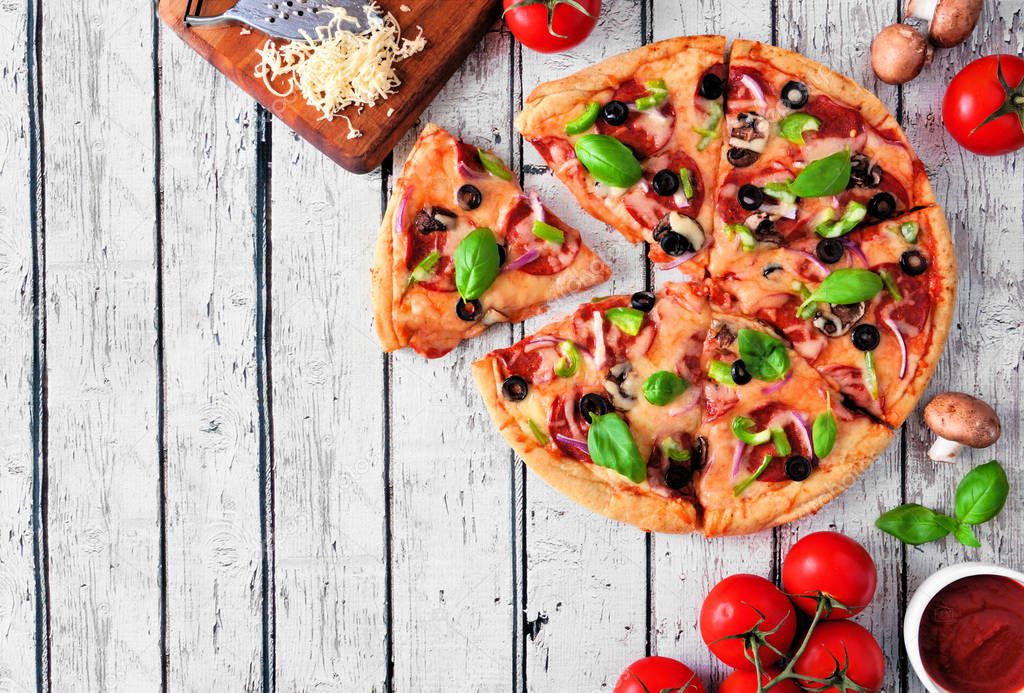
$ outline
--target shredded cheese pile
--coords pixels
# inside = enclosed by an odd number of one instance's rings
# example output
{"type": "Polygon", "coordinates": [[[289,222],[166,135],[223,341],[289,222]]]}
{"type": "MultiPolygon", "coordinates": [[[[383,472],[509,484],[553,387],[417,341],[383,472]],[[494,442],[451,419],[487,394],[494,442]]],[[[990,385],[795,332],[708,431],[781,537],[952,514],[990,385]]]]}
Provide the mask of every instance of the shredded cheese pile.
{"type": "MultiPolygon", "coordinates": [[[[375,17],[380,11],[375,3],[364,7],[370,28],[362,33],[354,33],[350,27],[359,23],[341,7],[322,9],[333,14],[329,24],[316,28],[316,36],[308,36],[302,41],[293,41],[280,46],[271,40],[256,51],[260,58],[254,73],[256,77],[262,78],[268,90],[280,97],[287,97],[297,90],[307,102],[321,113],[321,119],[331,120],[349,106],[371,106],[395,93],[401,82],[394,69],[397,63],[423,50],[426,44],[421,27],[415,39],[402,38],[400,25],[391,13],[384,14],[381,21],[375,17]],[[288,87],[283,90],[274,87],[274,81],[284,79],[288,87]]],[[[341,115],[349,124],[349,139],[361,136],[346,116],[341,115]]]]}

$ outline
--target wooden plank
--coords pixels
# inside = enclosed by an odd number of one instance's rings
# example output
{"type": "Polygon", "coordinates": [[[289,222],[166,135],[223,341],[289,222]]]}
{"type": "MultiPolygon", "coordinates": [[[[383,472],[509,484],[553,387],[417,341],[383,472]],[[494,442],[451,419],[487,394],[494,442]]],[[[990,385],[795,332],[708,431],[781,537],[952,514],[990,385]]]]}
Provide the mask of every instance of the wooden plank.
{"type": "Polygon", "coordinates": [[[382,353],[369,319],[370,289],[368,270],[372,260],[374,234],[380,219],[382,182],[378,173],[362,177],[343,171],[276,121],[272,136],[274,177],[271,221],[273,279],[271,283],[275,485],[277,684],[280,691],[336,690],[353,691],[384,691],[387,674],[386,626],[385,465],[385,386],[382,353]]]}
{"type": "MultiPolygon", "coordinates": [[[[428,361],[406,349],[391,355],[391,452],[393,545],[393,589],[394,691],[442,690],[455,681],[479,691],[511,690],[512,650],[512,567],[510,512],[511,472],[508,449],[489,419],[469,372],[469,363],[492,349],[509,343],[510,328],[499,325],[440,359],[428,361]]],[[[492,31],[423,115],[423,122],[432,121],[476,144],[490,148],[507,160],[511,156],[509,82],[510,36],[492,31]]],[[[395,152],[395,169],[399,171],[416,133],[410,133],[395,152]]]]}
{"type": "Polygon", "coordinates": [[[255,691],[262,685],[261,642],[260,538],[255,341],[255,285],[253,261],[256,144],[253,103],[167,30],[158,35],[160,58],[160,181],[162,188],[162,272],[166,465],[167,629],[168,677],[171,690],[188,689],[199,681],[212,690],[255,691]]]}
{"type": "MultiPolygon", "coordinates": [[[[349,124],[342,118],[326,120],[297,94],[279,97],[268,90],[262,79],[253,75],[258,59],[255,50],[265,44],[267,37],[258,31],[240,35],[238,27],[188,29],[182,22],[186,8],[195,4],[190,0],[159,0],[159,12],[163,20],[198,52],[265,107],[341,165],[358,173],[370,171],[379,165],[441,87],[478,43],[499,14],[499,6],[489,0],[463,0],[455,13],[441,3],[407,3],[396,0],[382,0],[377,4],[396,17],[406,38],[414,38],[421,26],[428,43],[422,52],[401,63],[396,71],[403,85],[386,103],[367,109],[347,108],[345,114],[351,119],[353,127],[363,133],[362,137],[349,139],[349,124]]],[[[204,4],[202,15],[211,16],[231,6],[233,1],[215,0],[204,4]]]]}
{"type": "Polygon", "coordinates": [[[154,93],[150,9],[145,3],[98,2],[74,5],[44,3],[42,19],[46,194],[46,319],[47,323],[50,571],[52,689],[57,690],[142,692],[159,689],[161,683],[158,488],[158,389],[154,317],[156,309],[153,97],[154,93]]]}
{"type": "Polygon", "coordinates": [[[29,117],[29,90],[33,85],[26,58],[30,47],[27,40],[28,8],[24,2],[0,6],[0,119],[0,189],[6,192],[0,199],[0,374],[0,474],[0,575],[0,689],[15,691],[35,690],[36,680],[35,631],[37,598],[33,548],[33,420],[32,413],[33,361],[33,237],[31,205],[36,204],[28,189],[32,151],[29,117]]]}
{"type": "Polygon", "coordinates": [[[1021,404],[1024,399],[1024,381],[1021,376],[1024,335],[1021,306],[1024,301],[1024,259],[1020,247],[1020,230],[1024,221],[1024,192],[1020,154],[995,158],[975,156],[959,147],[945,131],[937,112],[950,77],[974,58],[998,53],[1020,55],[1024,50],[1020,2],[996,0],[984,4],[982,16],[972,37],[963,46],[937,53],[933,64],[920,79],[903,88],[908,134],[928,168],[937,198],[943,204],[954,236],[959,265],[958,305],[947,349],[922,405],[935,393],[948,390],[969,392],[993,404],[1003,421],[1002,438],[990,450],[966,451],[955,464],[934,463],[926,457],[933,436],[916,412],[907,421],[906,502],[915,502],[949,512],[953,509],[954,487],[970,468],[994,458],[1001,460],[1009,473],[1012,492],[1008,504],[997,520],[976,529],[983,548],[975,550],[960,546],[952,539],[907,550],[907,577],[909,594],[936,569],[965,560],[993,562],[1017,569],[1024,567],[1021,538],[1024,533],[1024,503],[1020,491],[1021,404]]]}
{"type": "MultiPolygon", "coordinates": [[[[772,578],[776,541],[771,530],[747,537],[735,537],[707,540],[699,536],[656,535],[652,543],[652,653],[677,658],[691,665],[711,691],[728,672],[710,653],[701,639],[697,625],[701,604],[713,585],[729,575],[746,572],[772,578]]],[[[738,4],[701,0],[688,3],[656,3],[653,16],[654,39],[658,40],[685,34],[725,34],[730,40],[739,37],[770,42],[772,37],[772,22],[770,4],[767,0],[738,4]]]]}
{"type": "MultiPolygon", "coordinates": [[[[790,546],[803,536],[821,530],[839,531],[861,542],[875,559],[880,574],[874,603],[856,620],[873,633],[883,648],[887,665],[885,685],[886,690],[898,690],[901,673],[900,644],[901,612],[892,606],[899,603],[902,593],[899,543],[877,530],[872,524],[880,513],[900,502],[901,456],[899,435],[867,473],[842,495],[813,516],[779,529],[779,553],[782,558],[790,546]]],[[[874,76],[870,66],[870,44],[873,36],[883,27],[897,20],[895,7],[890,0],[850,3],[839,0],[824,0],[811,4],[795,2],[780,3],[777,12],[778,46],[798,51],[855,80],[880,96],[895,114],[897,110],[897,90],[880,83],[874,76]]]]}
{"type": "MultiPolygon", "coordinates": [[[[527,470],[525,477],[525,647],[526,691],[593,690],[613,686],[621,668],[644,653],[646,641],[647,568],[645,535],[636,529],[598,516],[570,501],[527,470]]],[[[543,161],[529,143],[524,145],[523,159],[528,169],[523,184],[536,189],[562,219],[580,229],[585,239],[614,270],[613,279],[583,294],[566,297],[552,304],[552,312],[527,321],[524,327],[527,334],[571,310],[592,296],[645,289],[644,249],[627,243],[617,232],[583,212],[559,180],[543,168],[543,161]]],[[[584,44],[563,54],[543,55],[522,48],[521,54],[521,90],[524,98],[540,83],[562,77],[603,59],[643,44],[641,1],[606,3],[599,24],[584,44]]]]}

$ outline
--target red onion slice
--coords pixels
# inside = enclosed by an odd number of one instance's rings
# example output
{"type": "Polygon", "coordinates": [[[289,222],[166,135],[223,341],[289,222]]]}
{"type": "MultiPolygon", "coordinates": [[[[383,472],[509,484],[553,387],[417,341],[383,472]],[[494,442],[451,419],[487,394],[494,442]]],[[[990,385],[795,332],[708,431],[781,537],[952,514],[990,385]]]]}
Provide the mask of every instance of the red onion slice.
{"type": "Polygon", "coordinates": [[[542,222],[546,222],[546,217],[544,209],[539,197],[535,191],[530,191],[528,197],[532,212],[535,220],[542,222]]]}
{"type": "Polygon", "coordinates": [[[842,245],[861,260],[865,267],[869,267],[869,263],[868,259],[858,244],[853,241],[846,239],[841,240],[842,245]]]}
{"type": "Polygon", "coordinates": [[[754,98],[763,107],[767,105],[763,90],[755,79],[749,75],[743,74],[740,78],[741,83],[749,90],[754,98]]]}
{"type": "Polygon", "coordinates": [[[681,265],[694,257],[696,253],[694,252],[689,252],[666,263],[662,263],[655,266],[658,270],[665,271],[673,269],[681,265]]]}
{"type": "Polygon", "coordinates": [[[408,186],[401,198],[397,207],[395,216],[393,220],[394,229],[394,233],[401,236],[404,232],[404,219],[407,205],[413,190],[412,186],[408,186]]]}
{"type": "Polygon", "coordinates": [[[536,248],[532,248],[516,259],[506,264],[502,269],[502,271],[512,271],[520,269],[534,261],[540,257],[540,251],[536,248]]]}
{"type": "Polygon", "coordinates": [[[899,376],[901,380],[905,378],[907,372],[908,362],[908,350],[903,335],[894,321],[890,318],[886,318],[883,322],[893,333],[899,345],[901,353],[901,367],[899,376]]]}
{"type": "Polygon", "coordinates": [[[773,416],[769,422],[768,427],[784,427],[786,423],[792,422],[796,422],[796,428],[801,437],[802,449],[810,451],[813,458],[813,445],[810,425],[805,417],[797,411],[791,410],[786,410],[773,416]]]}
{"type": "Polygon", "coordinates": [[[831,270],[818,258],[812,253],[802,250],[790,250],[806,258],[823,273],[826,277],[831,274],[831,270]]]}
{"type": "Polygon", "coordinates": [[[742,459],[746,446],[745,442],[737,440],[733,458],[732,479],[735,480],[739,473],[742,459]]]}
{"type": "Polygon", "coordinates": [[[793,376],[793,371],[792,367],[783,379],[766,387],[762,388],[762,394],[773,394],[782,388],[790,381],[793,376]]]}
{"type": "Polygon", "coordinates": [[[603,330],[603,318],[600,311],[595,311],[593,319],[593,328],[595,344],[594,349],[594,356],[595,366],[598,370],[603,368],[606,360],[606,348],[603,330]]]}
{"type": "Polygon", "coordinates": [[[575,449],[589,456],[590,454],[588,444],[584,441],[569,437],[562,434],[555,434],[556,441],[562,444],[575,449]]]}

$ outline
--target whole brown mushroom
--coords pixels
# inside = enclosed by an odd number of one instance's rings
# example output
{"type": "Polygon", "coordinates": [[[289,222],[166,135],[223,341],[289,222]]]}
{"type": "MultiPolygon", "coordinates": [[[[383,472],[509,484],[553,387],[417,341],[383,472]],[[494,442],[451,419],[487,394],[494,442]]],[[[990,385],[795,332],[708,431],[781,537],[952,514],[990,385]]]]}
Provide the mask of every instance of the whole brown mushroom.
{"type": "Polygon", "coordinates": [[[893,24],[882,30],[873,40],[871,48],[871,61],[873,70],[880,80],[889,84],[898,85],[914,79],[933,58],[933,48],[922,34],[906,24],[893,24]]]}
{"type": "Polygon", "coordinates": [[[935,396],[924,409],[924,419],[929,428],[936,434],[937,438],[927,454],[933,461],[953,462],[964,445],[973,448],[985,448],[995,443],[1001,435],[1001,424],[998,416],[991,406],[983,401],[965,393],[947,392],[935,396]]]}
{"type": "Polygon", "coordinates": [[[926,22],[928,26],[928,36],[932,43],[943,48],[953,47],[965,41],[973,31],[979,19],[982,8],[983,0],[910,0],[906,15],[926,22]]]}

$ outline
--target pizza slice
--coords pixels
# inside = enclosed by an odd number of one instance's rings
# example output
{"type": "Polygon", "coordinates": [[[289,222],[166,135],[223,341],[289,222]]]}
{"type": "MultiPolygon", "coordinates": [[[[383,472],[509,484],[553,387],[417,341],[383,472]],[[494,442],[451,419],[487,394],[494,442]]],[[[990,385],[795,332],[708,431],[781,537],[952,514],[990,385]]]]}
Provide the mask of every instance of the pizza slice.
{"type": "Polygon", "coordinates": [[[713,276],[724,274],[744,255],[790,245],[813,236],[841,235],[858,226],[881,221],[913,209],[934,204],[934,196],[923,167],[892,115],[876,96],[854,82],[801,55],[759,43],[736,40],[730,54],[726,116],[727,141],[722,151],[709,270],[713,276]]]}
{"type": "Polygon", "coordinates": [[[592,510],[649,531],[686,532],[700,529],[692,479],[705,454],[695,434],[701,421],[701,356],[709,315],[706,301],[687,286],[669,287],[656,294],[647,292],[608,298],[581,306],[575,313],[508,348],[497,350],[473,365],[474,375],[488,410],[507,441],[531,469],[559,491],[592,510]]]}
{"type": "Polygon", "coordinates": [[[475,336],[495,322],[518,322],[542,311],[548,300],[592,286],[610,277],[610,269],[584,244],[577,230],[565,224],[546,208],[535,194],[525,194],[503,162],[493,154],[460,141],[436,125],[425,126],[394,185],[394,189],[380,229],[372,274],[374,314],[377,332],[386,352],[407,346],[430,358],[443,356],[463,340],[475,336]]]}
{"type": "Polygon", "coordinates": [[[956,266],[951,237],[941,208],[932,207],[877,224],[858,228],[838,238],[805,238],[790,245],[738,257],[727,274],[720,277],[713,301],[771,324],[792,343],[796,351],[837,387],[850,403],[897,428],[911,411],[928,384],[946,341],[955,304],[956,266]]]}
{"type": "Polygon", "coordinates": [[[632,243],[646,241],[652,245],[650,257],[664,268],[680,267],[694,276],[702,276],[706,261],[701,253],[693,263],[686,262],[706,246],[712,218],[721,140],[725,39],[720,36],[694,36],[665,40],[603,61],[566,78],[542,84],[531,93],[516,121],[519,131],[533,145],[586,211],[615,228],[632,243]]]}
{"type": "Polygon", "coordinates": [[[764,326],[750,319],[714,312],[700,362],[706,373],[704,419],[696,435],[706,450],[706,462],[694,480],[698,503],[703,508],[703,530],[706,535],[751,533],[795,519],[815,511],[844,490],[868,468],[893,437],[890,429],[844,406],[841,396],[824,378],[764,326]]]}

